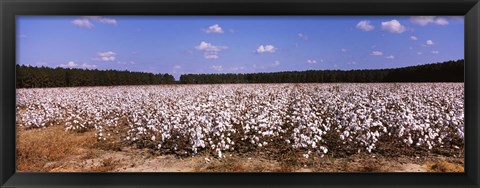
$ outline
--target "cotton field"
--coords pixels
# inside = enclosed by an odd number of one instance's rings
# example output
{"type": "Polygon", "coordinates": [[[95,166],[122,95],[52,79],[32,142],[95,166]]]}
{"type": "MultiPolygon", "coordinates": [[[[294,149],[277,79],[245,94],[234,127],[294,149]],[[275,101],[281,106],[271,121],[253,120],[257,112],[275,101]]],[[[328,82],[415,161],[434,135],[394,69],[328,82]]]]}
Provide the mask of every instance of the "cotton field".
{"type": "Polygon", "coordinates": [[[133,86],[32,89],[17,89],[17,114],[16,125],[27,129],[51,126],[65,126],[65,131],[80,132],[95,130],[98,141],[105,142],[115,140],[124,144],[151,148],[179,154],[192,155],[205,151],[219,158],[225,157],[225,152],[237,152],[260,151],[265,149],[288,148],[297,152],[306,158],[316,155],[323,156],[342,150],[358,152],[373,153],[386,144],[427,151],[447,147],[457,151],[463,149],[464,139],[464,83],[383,83],[381,84],[244,84],[133,86]]]}

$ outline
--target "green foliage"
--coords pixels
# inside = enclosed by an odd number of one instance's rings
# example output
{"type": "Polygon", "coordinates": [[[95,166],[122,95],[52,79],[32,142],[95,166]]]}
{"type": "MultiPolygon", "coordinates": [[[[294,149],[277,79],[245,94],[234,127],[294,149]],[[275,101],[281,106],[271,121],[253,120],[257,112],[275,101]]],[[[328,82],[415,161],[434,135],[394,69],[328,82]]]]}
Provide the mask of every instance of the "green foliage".
{"type": "Polygon", "coordinates": [[[142,85],[165,84],[175,83],[174,76],[167,74],[158,74],[137,72],[110,70],[91,70],[75,69],[57,68],[39,67],[25,66],[16,65],[16,88],[59,87],[93,86],[133,85],[142,85]]]}
{"type": "Polygon", "coordinates": [[[298,71],[263,73],[235,74],[193,74],[181,75],[180,79],[180,83],[187,84],[210,84],[233,83],[333,83],[340,82],[361,83],[384,82],[464,82],[464,59],[461,60],[430,64],[391,69],[357,70],[350,70],[346,71],[338,70],[318,70],[298,71]]]}
{"type": "MultiPolygon", "coordinates": [[[[265,73],[231,74],[191,74],[181,75],[179,83],[186,84],[213,84],[236,83],[338,83],[342,82],[353,83],[394,82],[464,82],[464,59],[453,61],[391,69],[359,70],[350,70],[346,71],[338,70],[319,70],[297,71],[265,73]]],[[[129,85],[143,85],[166,84],[177,83],[172,75],[112,70],[91,70],[39,67],[25,66],[16,65],[16,88],[54,87],[98,86],[129,85]]]]}

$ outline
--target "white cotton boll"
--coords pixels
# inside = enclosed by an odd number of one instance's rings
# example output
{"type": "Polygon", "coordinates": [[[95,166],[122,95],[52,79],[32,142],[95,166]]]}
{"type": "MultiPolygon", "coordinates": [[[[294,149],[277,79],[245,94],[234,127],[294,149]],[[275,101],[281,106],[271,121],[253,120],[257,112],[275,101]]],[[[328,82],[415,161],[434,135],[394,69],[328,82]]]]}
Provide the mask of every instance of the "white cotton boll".
{"type": "Polygon", "coordinates": [[[410,135],[408,138],[408,143],[410,146],[413,142],[412,138],[411,137],[410,135]]]}

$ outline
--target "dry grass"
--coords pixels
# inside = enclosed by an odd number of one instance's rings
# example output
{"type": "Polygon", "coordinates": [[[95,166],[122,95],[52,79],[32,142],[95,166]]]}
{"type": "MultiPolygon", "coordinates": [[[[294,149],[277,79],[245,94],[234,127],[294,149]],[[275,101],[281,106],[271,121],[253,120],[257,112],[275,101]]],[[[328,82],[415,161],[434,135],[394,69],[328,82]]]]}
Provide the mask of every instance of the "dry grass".
{"type": "Polygon", "coordinates": [[[390,170],[385,169],[385,167],[380,164],[376,163],[372,161],[368,161],[363,164],[358,166],[351,170],[351,172],[387,172],[390,170]]]}
{"type": "Polygon", "coordinates": [[[116,140],[104,141],[96,141],[93,146],[98,149],[104,150],[107,151],[121,151],[122,147],[123,147],[119,140],[114,139],[116,140]]]}
{"type": "Polygon", "coordinates": [[[193,171],[200,172],[279,172],[284,171],[276,161],[271,161],[264,159],[252,158],[233,156],[234,157],[229,157],[221,159],[216,159],[206,164],[202,165],[198,165],[193,171]]]}
{"type": "MultiPolygon", "coordinates": [[[[227,158],[218,162],[215,162],[211,164],[205,168],[205,171],[214,172],[248,172],[254,169],[250,169],[246,168],[246,166],[237,160],[231,158],[227,158]]],[[[198,169],[198,171],[203,171],[199,169],[198,169]]]]}
{"type": "Polygon", "coordinates": [[[284,162],[280,163],[280,168],[276,171],[279,172],[294,172],[296,169],[296,165],[295,165],[291,163],[284,162]]]}
{"type": "Polygon", "coordinates": [[[82,133],[75,133],[65,132],[64,127],[60,126],[53,126],[48,128],[27,130],[17,130],[16,156],[17,170],[23,172],[46,172],[55,167],[44,168],[45,164],[51,162],[58,161],[70,156],[79,154],[81,148],[90,148],[95,144],[96,140],[93,131],[82,133]]]}
{"type": "Polygon", "coordinates": [[[431,172],[464,172],[464,167],[462,164],[458,164],[452,163],[445,161],[438,161],[440,162],[428,163],[427,165],[428,171],[431,172]]]}
{"type": "Polygon", "coordinates": [[[86,150],[82,151],[83,155],[79,158],[83,160],[91,159],[99,157],[99,151],[94,149],[84,149],[86,150]]]}
{"type": "Polygon", "coordinates": [[[113,158],[105,158],[107,159],[103,159],[100,166],[96,166],[90,169],[89,172],[110,172],[117,168],[117,164],[118,166],[118,161],[113,160],[113,158]]]}
{"type": "MultiPolygon", "coordinates": [[[[432,172],[464,172],[463,162],[454,162],[457,158],[449,158],[448,163],[446,159],[430,159],[431,162],[419,161],[415,161],[409,158],[395,157],[390,156],[386,157],[380,156],[373,158],[369,155],[356,154],[346,158],[342,157],[338,158],[329,156],[323,158],[315,157],[306,159],[291,151],[287,150],[276,155],[269,155],[258,153],[251,155],[238,155],[234,153],[225,158],[219,159],[210,158],[207,151],[204,156],[190,165],[192,170],[198,172],[292,172],[305,170],[309,170],[321,172],[387,172],[399,170],[398,162],[405,163],[411,162],[417,164],[421,164],[425,171],[432,172]],[[212,160],[207,162],[202,158],[208,157],[212,160]]],[[[95,135],[93,130],[82,133],[77,133],[65,132],[63,126],[53,126],[42,129],[33,129],[27,130],[19,129],[17,132],[17,170],[23,172],[47,172],[55,169],[60,170],[65,169],[72,170],[80,167],[71,164],[76,164],[84,161],[87,159],[95,159],[96,164],[81,168],[89,172],[104,172],[115,171],[121,166],[119,158],[110,156],[108,159],[105,154],[121,152],[122,143],[117,140],[113,140],[110,142],[100,142],[95,139],[95,135]],[[77,160],[77,162],[73,162],[70,160],[77,160]]],[[[179,159],[170,162],[178,164],[185,163],[184,159],[179,159]]],[[[135,153],[141,151],[135,149],[129,152],[135,153]]]]}

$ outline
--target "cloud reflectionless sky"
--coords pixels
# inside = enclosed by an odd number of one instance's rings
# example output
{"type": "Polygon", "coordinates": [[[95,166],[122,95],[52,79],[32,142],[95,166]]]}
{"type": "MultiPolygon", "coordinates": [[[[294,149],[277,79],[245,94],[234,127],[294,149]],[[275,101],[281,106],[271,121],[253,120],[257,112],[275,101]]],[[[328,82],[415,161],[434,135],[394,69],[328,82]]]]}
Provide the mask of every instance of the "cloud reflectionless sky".
{"type": "Polygon", "coordinates": [[[178,79],[179,74],[196,73],[241,73],[338,69],[339,70],[391,68],[439,62],[464,58],[464,19],[460,16],[451,17],[447,16],[147,16],[18,16],[17,21],[17,63],[23,65],[55,67],[64,67],[105,70],[110,69],[172,74],[178,79]]]}

